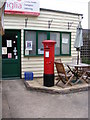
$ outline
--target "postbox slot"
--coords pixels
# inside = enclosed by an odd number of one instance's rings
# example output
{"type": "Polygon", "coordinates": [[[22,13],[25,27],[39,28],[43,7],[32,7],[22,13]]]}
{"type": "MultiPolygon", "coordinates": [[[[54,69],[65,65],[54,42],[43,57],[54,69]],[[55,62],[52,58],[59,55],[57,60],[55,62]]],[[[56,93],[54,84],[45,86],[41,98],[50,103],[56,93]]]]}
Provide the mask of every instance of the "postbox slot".
{"type": "Polygon", "coordinates": [[[44,48],[45,50],[49,50],[51,48],[44,48]]]}

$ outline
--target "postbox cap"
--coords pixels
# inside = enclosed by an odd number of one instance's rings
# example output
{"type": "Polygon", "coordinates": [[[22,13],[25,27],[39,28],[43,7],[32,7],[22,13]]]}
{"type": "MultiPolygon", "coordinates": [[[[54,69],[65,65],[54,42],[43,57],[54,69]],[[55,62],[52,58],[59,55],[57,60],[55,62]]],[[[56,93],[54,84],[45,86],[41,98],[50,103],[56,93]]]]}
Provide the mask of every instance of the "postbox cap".
{"type": "Polygon", "coordinates": [[[46,44],[44,43],[49,43],[56,44],[56,41],[54,40],[45,40],[41,43],[46,44]]]}

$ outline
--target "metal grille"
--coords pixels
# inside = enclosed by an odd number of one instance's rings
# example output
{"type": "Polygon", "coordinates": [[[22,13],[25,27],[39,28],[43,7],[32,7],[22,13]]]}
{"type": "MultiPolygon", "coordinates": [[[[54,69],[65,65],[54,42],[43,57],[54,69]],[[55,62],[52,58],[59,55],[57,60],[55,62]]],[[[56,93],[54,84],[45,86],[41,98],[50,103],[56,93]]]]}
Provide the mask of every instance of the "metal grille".
{"type": "Polygon", "coordinates": [[[90,65],[90,28],[89,30],[87,29],[83,29],[83,47],[82,45],[80,54],[82,62],[87,63],[89,63],[90,65]]]}

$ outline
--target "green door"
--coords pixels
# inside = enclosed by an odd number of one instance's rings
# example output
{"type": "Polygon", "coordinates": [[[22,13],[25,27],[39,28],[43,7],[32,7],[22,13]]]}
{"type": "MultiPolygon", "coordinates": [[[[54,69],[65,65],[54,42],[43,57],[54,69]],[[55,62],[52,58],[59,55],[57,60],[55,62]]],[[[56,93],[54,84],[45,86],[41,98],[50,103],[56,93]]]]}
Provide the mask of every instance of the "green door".
{"type": "Polygon", "coordinates": [[[20,37],[20,31],[16,30],[18,31],[12,30],[7,30],[6,29],[5,34],[2,38],[2,78],[7,78],[20,77],[20,55],[21,51],[20,40],[21,42],[20,37]]]}

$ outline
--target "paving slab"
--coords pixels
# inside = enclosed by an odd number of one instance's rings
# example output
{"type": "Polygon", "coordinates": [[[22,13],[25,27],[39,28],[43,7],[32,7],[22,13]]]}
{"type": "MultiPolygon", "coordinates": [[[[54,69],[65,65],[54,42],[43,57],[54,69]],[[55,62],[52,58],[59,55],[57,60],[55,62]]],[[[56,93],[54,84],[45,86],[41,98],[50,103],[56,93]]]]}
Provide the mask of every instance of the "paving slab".
{"type": "MultiPolygon", "coordinates": [[[[63,88],[59,85],[57,86],[55,85],[51,87],[47,87],[43,85],[43,78],[34,78],[32,81],[28,80],[29,81],[24,80],[24,83],[27,88],[27,89],[32,90],[39,91],[40,92],[44,92],[54,94],[58,93],[56,94],[66,94],[70,93],[83,91],[88,90],[88,89],[90,86],[90,84],[84,83],[79,83],[75,85],[71,86],[68,85],[67,87],[63,88]]],[[[56,84],[56,81],[55,82],[56,84]]]]}

